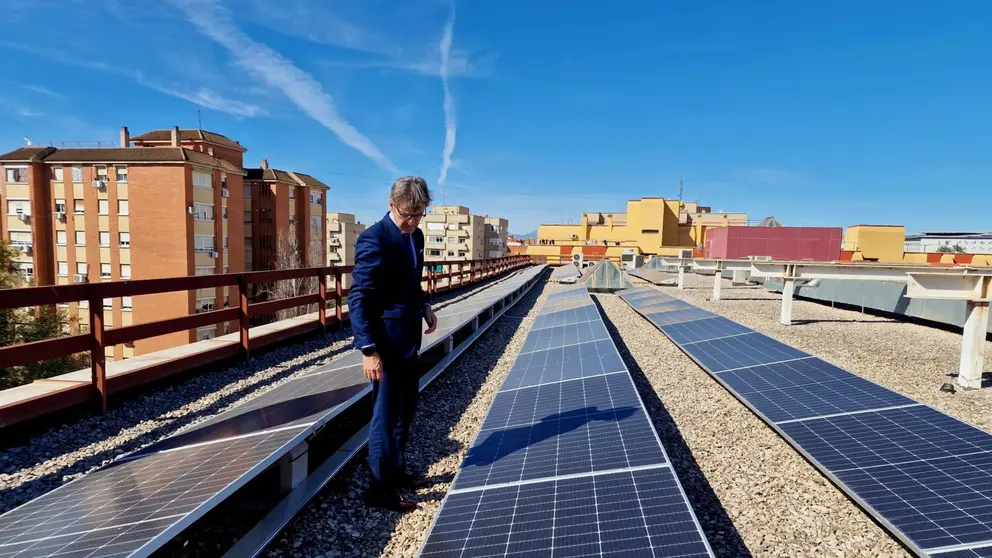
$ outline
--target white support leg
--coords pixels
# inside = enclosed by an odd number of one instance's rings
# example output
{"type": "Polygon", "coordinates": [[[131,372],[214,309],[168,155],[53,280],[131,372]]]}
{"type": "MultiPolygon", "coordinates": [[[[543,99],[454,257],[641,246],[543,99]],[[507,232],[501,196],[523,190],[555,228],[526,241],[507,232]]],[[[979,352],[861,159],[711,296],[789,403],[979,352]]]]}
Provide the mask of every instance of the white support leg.
{"type": "Polygon", "coordinates": [[[453,338],[450,336],[444,340],[443,347],[443,352],[445,355],[449,354],[453,351],[454,343],[453,338]]]}
{"type": "Polygon", "coordinates": [[[785,278],[783,284],[782,301],[780,319],[780,323],[784,325],[792,325],[792,309],[795,286],[795,280],[790,278],[785,278]]]}
{"type": "Polygon", "coordinates": [[[962,349],[957,383],[963,387],[974,388],[981,388],[984,363],[984,346],[989,323],[989,302],[967,302],[966,319],[963,332],[962,349]]]}
{"type": "Polygon", "coordinates": [[[279,463],[280,475],[280,488],[283,494],[290,492],[306,479],[309,473],[308,466],[308,444],[304,441],[296,446],[280,459],[279,463]]]}
{"type": "Polygon", "coordinates": [[[722,270],[718,268],[716,272],[714,277],[713,292],[711,300],[717,301],[721,299],[722,274],[722,270]]]}
{"type": "Polygon", "coordinates": [[[472,321],[471,330],[471,331],[475,332],[474,331],[478,330],[479,326],[479,317],[475,316],[472,321]]]}
{"type": "Polygon", "coordinates": [[[677,286],[678,290],[683,290],[684,286],[685,268],[681,266],[678,269],[678,284],[677,286]]]}

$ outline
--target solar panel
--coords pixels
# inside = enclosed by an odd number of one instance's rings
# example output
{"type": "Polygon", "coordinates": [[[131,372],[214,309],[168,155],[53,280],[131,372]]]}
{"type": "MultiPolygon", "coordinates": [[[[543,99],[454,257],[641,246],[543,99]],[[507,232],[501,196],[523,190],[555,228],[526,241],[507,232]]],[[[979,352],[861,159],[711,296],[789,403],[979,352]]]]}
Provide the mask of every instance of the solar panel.
{"type": "Polygon", "coordinates": [[[701,539],[698,526],[678,482],[668,466],[649,469],[553,480],[449,494],[419,555],[426,557],[481,556],[676,556],[688,558],[712,556],[706,543],[701,539]]]}
{"type": "Polygon", "coordinates": [[[674,342],[681,344],[693,343],[749,333],[753,330],[723,317],[710,314],[712,317],[661,326],[663,330],[674,342]]]}
{"type": "MultiPolygon", "coordinates": [[[[0,516],[0,557],[29,558],[47,556],[147,556],[292,448],[320,425],[371,388],[361,373],[360,353],[354,351],[318,369],[292,379],[250,401],[222,413],[41,496],[0,516]]],[[[514,274],[502,282],[484,286],[476,294],[436,311],[440,319],[458,315],[451,327],[468,322],[483,309],[534,279],[544,269],[538,266],[514,274]]]]}
{"type": "MultiPolygon", "coordinates": [[[[658,327],[708,372],[760,416],[865,509],[919,555],[946,557],[992,557],[992,435],[950,416],[756,332],[746,333],[744,326],[710,328],[707,323],[724,317],[658,327]],[[697,336],[706,336],[723,332],[729,335],[699,341],[697,336]]],[[[628,303],[639,312],[651,298],[641,292],[628,303]]],[[[656,315],[645,315],[654,323],[656,315]]]]}
{"type": "Polygon", "coordinates": [[[546,383],[557,382],[626,371],[621,358],[610,338],[604,340],[521,354],[517,358],[502,386],[502,390],[514,389],[546,383]]]}
{"type": "Polygon", "coordinates": [[[712,556],[711,551],[679,485],[630,376],[584,284],[560,289],[548,296],[464,460],[420,553],[424,556],[615,556],[631,553],[635,556],[712,556]]]}

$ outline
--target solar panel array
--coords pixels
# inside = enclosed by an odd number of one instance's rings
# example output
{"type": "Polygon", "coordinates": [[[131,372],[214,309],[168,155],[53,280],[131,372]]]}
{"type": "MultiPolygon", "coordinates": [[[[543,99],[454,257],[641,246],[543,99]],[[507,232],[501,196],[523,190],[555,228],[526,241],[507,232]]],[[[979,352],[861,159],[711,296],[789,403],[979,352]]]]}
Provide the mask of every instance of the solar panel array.
{"type": "MultiPolygon", "coordinates": [[[[149,555],[308,436],[371,389],[362,372],[360,353],[354,350],[343,357],[290,380],[244,404],[234,407],[101,469],[85,475],[0,516],[0,558],[73,557],[129,557],[149,555]]],[[[440,331],[425,337],[425,352],[495,302],[534,281],[545,268],[529,267],[476,289],[473,295],[437,310],[440,331]]]]}
{"type": "Polygon", "coordinates": [[[634,384],[584,284],[557,288],[545,301],[461,466],[420,551],[422,557],[541,556],[665,556],[700,557],[713,555],[636,391],[634,384]]]}
{"type": "Polygon", "coordinates": [[[758,415],[875,518],[919,555],[946,558],[992,556],[992,435],[959,420],[718,315],[697,308],[648,286],[631,290],[621,295],[631,306],[659,328],[706,371],[758,415]]]}

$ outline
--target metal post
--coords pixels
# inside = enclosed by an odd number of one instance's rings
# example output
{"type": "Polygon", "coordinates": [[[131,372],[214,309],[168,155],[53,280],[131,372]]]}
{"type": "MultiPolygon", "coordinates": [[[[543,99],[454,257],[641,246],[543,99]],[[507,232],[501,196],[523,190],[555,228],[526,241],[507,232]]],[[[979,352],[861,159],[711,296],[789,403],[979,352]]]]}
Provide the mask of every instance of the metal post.
{"type": "Polygon", "coordinates": [[[795,278],[788,277],[783,279],[783,286],[782,301],[780,317],[780,323],[784,325],[791,325],[792,323],[791,317],[792,313],[793,298],[795,290],[795,278]]]}
{"type": "Polygon", "coordinates": [[[92,383],[96,390],[100,401],[101,412],[105,414],[108,408],[107,398],[106,369],[106,355],[104,343],[104,316],[103,299],[92,293],[88,300],[89,308],[89,319],[91,343],[91,375],[92,383]]]}
{"type": "Polygon", "coordinates": [[[684,286],[685,268],[680,265],[678,269],[678,282],[677,286],[678,290],[683,290],[684,286]]]}
{"type": "Polygon", "coordinates": [[[714,278],[713,290],[712,301],[719,301],[721,298],[722,274],[722,265],[718,264],[714,278]]]}
{"type": "Polygon", "coordinates": [[[238,273],[239,305],[239,319],[240,341],[242,354],[245,359],[249,359],[249,313],[248,284],[244,275],[238,273]]]}
{"type": "Polygon", "coordinates": [[[981,388],[984,363],[984,345],[989,323],[989,302],[967,301],[966,320],[964,326],[959,372],[957,383],[962,386],[970,388],[981,388]]]}
{"type": "Polygon", "coordinates": [[[304,441],[297,445],[281,458],[279,462],[280,482],[280,489],[283,494],[289,493],[308,477],[308,444],[304,441]]]}
{"type": "Polygon", "coordinates": [[[335,315],[337,322],[337,326],[340,331],[344,328],[343,319],[343,274],[339,267],[334,267],[335,287],[335,315]]]}
{"type": "Polygon", "coordinates": [[[326,335],[327,331],[326,314],[327,292],[326,284],[327,276],[324,269],[320,269],[318,272],[319,290],[319,298],[318,307],[320,328],[323,335],[326,335]]]}

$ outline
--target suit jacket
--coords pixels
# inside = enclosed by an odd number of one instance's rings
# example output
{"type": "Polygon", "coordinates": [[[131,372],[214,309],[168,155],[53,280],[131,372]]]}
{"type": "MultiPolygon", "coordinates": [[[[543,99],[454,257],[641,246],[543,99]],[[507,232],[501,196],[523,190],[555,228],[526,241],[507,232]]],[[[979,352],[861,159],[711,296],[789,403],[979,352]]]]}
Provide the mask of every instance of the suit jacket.
{"type": "Polygon", "coordinates": [[[419,228],[412,233],[416,255],[411,252],[409,242],[387,213],[383,218],[360,234],[357,240],[352,285],[348,295],[348,304],[356,349],[374,345],[382,358],[407,358],[415,355],[420,348],[423,328],[422,322],[427,296],[421,287],[424,252],[424,234],[419,228]]]}

